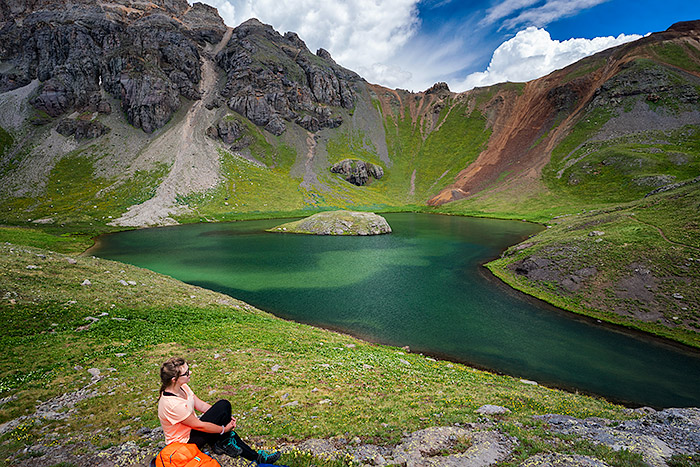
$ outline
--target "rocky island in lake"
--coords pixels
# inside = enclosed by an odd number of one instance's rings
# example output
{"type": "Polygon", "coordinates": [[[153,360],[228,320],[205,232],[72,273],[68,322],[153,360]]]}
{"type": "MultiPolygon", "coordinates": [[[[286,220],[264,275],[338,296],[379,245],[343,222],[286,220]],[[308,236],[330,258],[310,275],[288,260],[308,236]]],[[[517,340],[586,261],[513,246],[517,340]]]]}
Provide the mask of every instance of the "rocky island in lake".
{"type": "Polygon", "coordinates": [[[277,232],[322,235],[377,235],[391,233],[391,228],[385,218],[374,213],[368,212],[340,211],[328,211],[315,214],[304,219],[283,224],[267,230],[270,232],[277,232]]]}

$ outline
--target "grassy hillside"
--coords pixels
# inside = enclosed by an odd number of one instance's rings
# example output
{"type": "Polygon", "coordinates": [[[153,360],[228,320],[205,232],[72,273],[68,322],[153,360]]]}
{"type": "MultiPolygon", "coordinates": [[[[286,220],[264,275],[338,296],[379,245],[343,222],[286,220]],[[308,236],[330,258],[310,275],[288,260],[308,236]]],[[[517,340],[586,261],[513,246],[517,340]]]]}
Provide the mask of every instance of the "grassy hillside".
{"type": "Polygon", "coordinates": [[[555,221],[551,228],[527,242],[508,250],[501,259],[489,263],[489,269],[512,286],[569,310],[667,337],[700,348],[700,318],[696,305],[700,300],[697,292],[700,287],[700,249],[697,208],[700,198],[700,191],[694,185],[668,193],[653,196],[637,202],[575,214],[555,221]],[[534,280],[520,268],[524,261],[542,257],[552,262],[543,269],[548,273],[546,280],[534,280]],[[589,277],[579,277],[585,268],[594,268],[596,272],[589,277]],[[581,281],[575,287],[565,281],[572,276],[581,281]]]}
{"type": "MultiPolygon", "coordinates": [[[[110,261],[55,252],[37,246],[72,252],[84,245],[59,241],[46,234],[23,230],[24,246],[3,242],[1,258],[3,295],[0,312],[5,328],[0,345],[4,357],[0,367],[0,423],[11,422],[0,437],[0,458],[10,465],[37,462],[57,449],[68,455],[92,455],[133,440],[141,457],[154,453],[163,440],[147,433],[158,425],[155,413],[159,364],[170,355],[182,355],[191,362],[193,388],[206,399],[230,398],[243,434],[263,446],[297,442],[310,437],[331,438],[340,436],[378,443],[396,442],[404,432],[430,426],[480,421],[475,409],[486,403],[508,407],[512,412],[498,419],[499,427],[519,439],[515,462],[537,452],[564,450],[596,455],[614,465],[623,465],[635,456],[590,445],[582,440],[572,444],[545,430],[531,415],[554,412],[576,416],[627,417],[621,407],[594,398],[522,383],[517,379],[479,371],[465,366],[414,355],[399,349],[367,343],[336,333],[278,319],[230,297],[188,285],[149,271],[110,261]],[[45,402],[57,413],[46,418],[32,418],[37,406],[46,414],[45,402]],[[76,395],[74,403],[56,397],[65,393],[76,395]],[[91,380],[90,368],[100,369],[100,376],[91,380]]],[[[282,460],[291,465],[309,465],[308,456],[289,456],[282,460]]],[[[0,228],[0,240],[16,240],[18,231],[0,228]]],[[[312,465],[336,465],[336,462],[318,460],[312,465]]]]}
{"type": "MultiPolygon", "coordinates": [[[[485,117],[467,100],[456,101],[448,97],[435,117],[435,128],[428,128],[427,120],[413,121],[408,102],[404,109],[386,117],[384,122],[389,150],[389,163],[379,157],[376,143],[363,129],[363,124],[352,124],[352,114],[343,111],[347,122],[337,129],[325,130],[314,136],[314,147],[309,146],[310,134],[299,128],[291,128],[280,137],[268,133],[240,115],[229,113],[220,118],[234,120],[244,128],[245,148],[235,151],[222,145],[217,150],[218,179],[212,188],[201,191],[184,191],[176,196],[176,205],[181,208],[173,217],[180,222],[222,221],[274,213],[323,210],[333,208],[350,208],[372,210],[401,209],[407,205],[423,205],[428,198],[445,187],[461,169],[474,160],[487,142],[490,134],[485,117]],[[332,164],[346,158],[357,158],[380,165],[386,173],[384,177],[362,187],[352,185],[329,171],[332,164]]],[[[20,186],[18,195],[4,194],[0,199],[0,223],[22,225],[36,221],[51,225],[81,225],[102,230],[133,206],[151,200],[176,163],[167,159],[167,153],[157,153],[160,159],[146,164],[139,160],[139,154],[154,154],[154,149],[171,131],[179,131],[187,111],[183,109],[163,130],[132,144],[135,155],[126,150],[123,155],[115,145],[119,135],[111,134],[103,139],[77,144],[68,138],[61,142],[72,149],[64,154],[47,143],[36,147],[27,146],[15,165],[6,167],[5,177],[15,185],[18,172],[31,179],[39,179],[29,191],[20,186]],[[43,159],[47,167],[33,166],[32,159],[43,159]],[[123,169],[130,164],[145,167],[130,171],[123,169]],[[46,171],[46,178],[42,179],[41,170],[46,171]]],[[[64,138],[47,128],[35,134],[39,138],[64,138]]],[[[120,128],[124,124],[114,121],[114,133],[131,131],[120,128]]],[[[9,146],[13,136],[4,132],[9,146]]]]}
{"type": "Polygon", "coordinates": [[[33,193],[16,197],[5,197],[0,200],[1,221],[7,224],[24,225],[38,220],[42,223],[55,225],[66,224],[77,226],[85,225],[90,229],[107,224],[130,206],[144,202],[154,195],[158,185],[169,168],[162,164],[156,164],[153,170],[136,170],[127,182],[116,177],[101,176],[96,168],[96,162],[112,155],[102,153],[98,145],[89,145],[65,155],[49,171],[47,179],[43,180],[42,187],[38,196],[33,193]]]}

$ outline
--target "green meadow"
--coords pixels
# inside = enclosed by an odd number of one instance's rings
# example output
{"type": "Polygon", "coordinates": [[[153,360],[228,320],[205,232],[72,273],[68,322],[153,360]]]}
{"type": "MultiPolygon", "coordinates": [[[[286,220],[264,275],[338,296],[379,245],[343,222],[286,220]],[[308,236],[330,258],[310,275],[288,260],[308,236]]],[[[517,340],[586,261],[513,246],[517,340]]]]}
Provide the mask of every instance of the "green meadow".
{"type": "MultiPolygon", "coordinates": [[[[569,451],[571,441],[550,433],[531,416],[548,413],[615,418],[630,417],[623,407],[593,397],[525,384],[516,378],[499,375],[381,345],[368,343],[337,333],[279,319],[235,299],[129,265],[75,254],[86,245],[81,240],[57,241],[54,235],[26,229],[21,232],[24,245],[8,243],[20,234],[16,228],[0,228],[2,279],[5,295],[0,311],[6,331],[1,338],[0,391],[11,400],[0,405],[0,423],[18,419],[22,422],[1,437],[0,454],[10,464],[17,452],[29,448],[23,456],[37,456],[57,441],[67,450],[104,449],[129,441],[156,451],[159,443],[133,435],[136,428],[157,428],[158,368],[170,355],[182,355],[191,363],[193,389],[205,399],[228,398],[233,404],[241,432],[261,447],[273,448],[276,443],[294,443],[309,438],[357,438],[367,443],[396,443],[405,433],[427,427],[480,422],[476,409],[486,403],[507,407],[512,413],[497,417],[498,426],[521,441],[514,462],[555,446],[569,451]],[[38,403],[83,388],[90,381],[89,368],[100,368],[103,378],[89,387],[98,393],[62,410],[71,412],[70,418],[53,420],[21,419],[35,411],[38,403]]],[[[352,465],[352,459],[314,459],[307,453],[292,451],[282,459],[290,465],[352,465]]],[[[613,465],[625,465],[630,454],[603,450],[602,456],[613,465]]],[[[576,441],[575,452],[600,454],[601,448],[576,441]]]]}

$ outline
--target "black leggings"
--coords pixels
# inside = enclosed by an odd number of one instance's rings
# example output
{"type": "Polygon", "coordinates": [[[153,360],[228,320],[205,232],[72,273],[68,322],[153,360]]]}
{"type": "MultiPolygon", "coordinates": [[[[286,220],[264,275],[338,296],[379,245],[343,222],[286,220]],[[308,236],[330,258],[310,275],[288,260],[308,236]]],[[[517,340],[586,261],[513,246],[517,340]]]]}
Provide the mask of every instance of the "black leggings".
{"type": "MultiPolygon", "coordinates": [[[[206,445],[213,446],[217,441],[228,439],[230,435],[235,439],[236,443],[242,450],[241,456],[249,461],[253,461],[257,460],[258,453],[249,446],[233,431],[224,434],[214,433],[207,433],[193,429],[190,434],[189,443],[195,443],[201,451],[206,445]]],[[[219,400],[208,410],[200,417],[200,420],[222,426],[228,425],[232,418],[232,410],[230,402],[226,400],[219,400]]]]}

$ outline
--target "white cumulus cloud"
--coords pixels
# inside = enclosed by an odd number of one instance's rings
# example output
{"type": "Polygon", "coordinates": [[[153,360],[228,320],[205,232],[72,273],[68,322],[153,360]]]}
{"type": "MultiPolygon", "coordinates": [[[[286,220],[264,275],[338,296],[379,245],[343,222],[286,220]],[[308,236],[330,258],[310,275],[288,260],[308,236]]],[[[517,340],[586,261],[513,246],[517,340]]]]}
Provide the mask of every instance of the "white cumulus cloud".
{"type": "Polygon", "coordinates": [[[480,86],[485,86],[507,81],[516,82],[524,82],[544,76],[555,70],[562,68],[583,58],[608,48],[638,39],[643,36],[621,34],[616,37],[598,37],[591,39],[574,38],[564,41],[553,40],[548,32],[544,29],[532,26],[517,33],[515,37],[501,44],[494,52],[486,71],[469,74],[462,82],[450,86],[457,91],[464,91],[480,86]]]}

